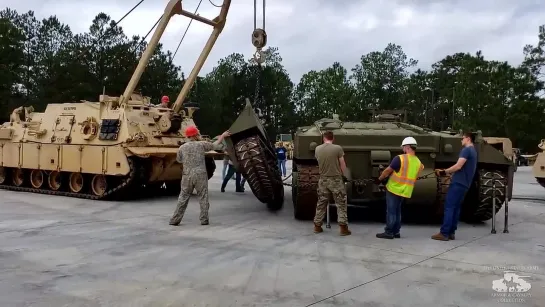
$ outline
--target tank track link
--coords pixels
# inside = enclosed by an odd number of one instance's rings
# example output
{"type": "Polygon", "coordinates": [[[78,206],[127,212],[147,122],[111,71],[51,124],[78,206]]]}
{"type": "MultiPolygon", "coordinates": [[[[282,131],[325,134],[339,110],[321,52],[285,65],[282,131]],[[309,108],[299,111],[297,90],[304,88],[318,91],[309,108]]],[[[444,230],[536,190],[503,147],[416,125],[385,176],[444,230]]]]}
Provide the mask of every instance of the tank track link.
{"type": "Polygon", "coordinates": [[[314,217],[316,212],[317,196],[317,190],[319,178],[319,170],[318,166],[312,165],[297,165],[297,171],[296,176],[292,175],[292,199],[294,207],[294,217],[299,220],[312,220],[314,217]]]}
{"type": "MultiPolygon", "coordinates": [[[[507,173],[496,170],[478,169],[478,177],[475,183],[476,189],[475,193],[471,189],[466,195],[461,211],[460,218],[467,222],[483,222],[492,218],[492,214],[491,209],[493,201],[494,188],[496,191],[496,202],[495,211],[496,213],[501,209],[506,198],[505,189],[508,183],[507,173]],[[493,186],[496,181],[496,187],[493,186]]],[[[435,216],[442,218],[444,210],[444,205],[451,177],[450,175],[438,177],[438,192],[435,216]]]]}
{"type": "Polygon", "coordinates": [[[234,145],[235,153],[240,166],[240,171],[245,178],[253,193],[262,203],[266,203],[269,210],[279,210],[283,207],[284,197],[284,188],[279,169],[277,165],[275,156],[268,150],[266,145],[259,136],[250,136],[239,141],[234,145]]]}
{"type": "MultiPolygon", "coordinates": [[[[496,170],[482,169],[478,171],[478,178],[476,181],[477,189],[477,193],[473,194],[468,193],[462,208],[461,216],[465,221],[472,222],[482,222],[492,218],[491,208],[493,200],[493,191],[496,190],[496,213],[501,209],[506,198],[505,191],[505,187],[508,183],[507,173],[496,170]],[[492,186],[496,180],[496,187],[492,186]]],[[[292,180],[292,199],[294,207],[294,217],[299,220],[312,220],[315,214],[317,199],[317,186],[319,178],[319,171],[317,166],[307,165],[297,165],[297,171],[292,180]]],[[[437,187],[438,191],[436,201],[435,209],[431,217],[433,219],[439,220],[443,218],[444,206],[446,196],[451,180],[451,175],[437,177],[437,187]]]]}
{"type": "MultiPolygon", "coordinates": [[[[52,190],[47,186],[47,182],[44,182],[45,188],[36,188],[24,186],[16,186],[12,184],[1,184],[0,189],[15,191],[28,192],[42,194],[62,196],[94,200],[118,198],[127,198],[133,192],[129,188],[133,186],[140,181],[141,177],[147,173],[140,172],[140,176],[137,174],[143,169],[143,165],[136,159],[129,158],[128,160],[130,169],[129,174],[120,178],[116,178],[116,176],[107,176],[122,181],[114,187],[108,190],[100,196],[92,194],[88,188],[85,192],[76,193],[70,191],[56,190],[52,190]]],[[[10,182],[10,177],[9,174],[5,181],[10,182]]],[[[5,168],[9,172],[10,168],[5,168]]],[[[24,178],[29,182],[28,181],[28,177],[24,178]]]]}

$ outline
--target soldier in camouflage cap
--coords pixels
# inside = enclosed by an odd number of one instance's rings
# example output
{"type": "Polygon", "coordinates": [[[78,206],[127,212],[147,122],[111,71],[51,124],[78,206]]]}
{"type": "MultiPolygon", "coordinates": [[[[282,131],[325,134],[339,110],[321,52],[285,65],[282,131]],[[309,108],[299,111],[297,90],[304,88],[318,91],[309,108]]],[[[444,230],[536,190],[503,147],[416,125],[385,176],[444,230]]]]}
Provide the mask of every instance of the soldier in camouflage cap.
{"type": "Polygon", "coordinates": [[[195,126],[188,126],[185,131],[186,137],[190,138],[190,141],[181,145],[177,155],[177,161],[183,165],[183,174],[181,182],[181,190],[176,209],[170,221],[170,225],[176,226],[180,224],[186,210],[191,193],[195,189],[199,198],[200,210],[200,219],[201,225],[209,225],[209,220],[208,211],[209,211],[208,188],[208,178],[205,161],[205,153],[212,150],[220,150],[218,145],[222,142],[224,138],[230,135],[229,131],[224,132],[214,143],[200,140],[200,134],[198,130],[195,126]]]}

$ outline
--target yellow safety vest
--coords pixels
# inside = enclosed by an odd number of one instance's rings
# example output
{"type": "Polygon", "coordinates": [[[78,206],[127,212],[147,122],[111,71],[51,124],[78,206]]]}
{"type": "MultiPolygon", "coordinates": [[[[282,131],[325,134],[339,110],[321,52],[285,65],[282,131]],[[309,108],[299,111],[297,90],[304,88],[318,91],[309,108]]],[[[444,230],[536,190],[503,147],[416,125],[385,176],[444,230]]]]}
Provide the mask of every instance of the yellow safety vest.
{"type": "Polygon", "coordinates": [[[422,166],[421,161],[414,155],[403,154],[399,155],[401,166],[398,172],[393,172],[390,177],[386,185],[386,189],[390,192],[396,195],[407,198],[411,197],[418,174],[422,166]]]}

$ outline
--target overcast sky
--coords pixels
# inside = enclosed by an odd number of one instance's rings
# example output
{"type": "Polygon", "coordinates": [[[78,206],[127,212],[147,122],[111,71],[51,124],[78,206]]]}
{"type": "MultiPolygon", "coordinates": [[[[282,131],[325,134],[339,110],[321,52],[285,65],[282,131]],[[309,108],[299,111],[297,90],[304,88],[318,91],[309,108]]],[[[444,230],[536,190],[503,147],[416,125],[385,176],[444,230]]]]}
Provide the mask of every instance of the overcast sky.
{"type": "MultiPolygon", "coordinates": [[[[522,49],[525,44],[537,42],[538,25],[545,23],[545,1],[541,0],[374,0],[267,0],[266,27],[268,35],[268,45],[278,47],[283,58],[283,62],[293,81],[297,83],[301,75],[312,69],[317,70],[325,68],[337,60],[349,70],[356,65],[363,54],[382,49],[390,42],[401,45],[409,57],[417,59],[421,68],[428,69],[431,64],[454,52],[475,52],[480,49],[488,59],[505,60],[518,65],[522,59],[522,49]]],[[[1,4],[21,12],[33,10],[39,18],[55,15],[70,26],[73,32],[83,32],[87,30],[94,16],[101,12],[108,13],[115,20],[119,19],[140,0],[91,1],[57,0],[3,0],[1,4]]],[[[235,52],[242,53],[249,58],[254,50],[250,39],[253,28],[253,0],[233,0],[225,28],[200,75],[209,72],[219,59],[235,52]]],[[[128,35],[145,35],[163,11],[168,0],[147,0],[120,23],[128,35]]],[[[194,21],[174,60],[188,74],[195,62],[212,28],[194,21]]],[[[190,19],[182,16],[174,16],[161,41],[173,53],[190,19]]],[[[198,12],[204,17],[214,18],[220,10],[204,0],[198,12]]],[[[184,8],[193,12],[200,0],[183,0],[184,8]]],[[[261,14],[258,10],[258,25],[261,25],[261,14]]],[[[223,0],[211,0],[217,5],[223,0]]],[[[259,10],[263,3],[258,1],[259,10]]]]}

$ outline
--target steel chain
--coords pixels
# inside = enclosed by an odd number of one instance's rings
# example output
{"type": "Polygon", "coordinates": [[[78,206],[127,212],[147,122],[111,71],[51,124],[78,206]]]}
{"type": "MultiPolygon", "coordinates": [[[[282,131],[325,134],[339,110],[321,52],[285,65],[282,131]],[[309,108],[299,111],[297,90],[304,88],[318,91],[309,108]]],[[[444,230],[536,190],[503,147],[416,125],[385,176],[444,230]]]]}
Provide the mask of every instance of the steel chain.
{"type": "Polygon", "coordinates": [[[256,77],[256,84],[254,96],[254,104],[255,106],[258,102],[260,92],[261,80],[261,66],[258,62],[258,64],[256,68],[257,72],[256,77]]]}
{"type": "MultiPolygon", "coordinates": [[[[376,179],[353,179],[351,180],[347,180],[344,182],[350,182],[355,184],[356,188],[360,187],[364,187],[369,183],[374,183],[376,179]]],[[[317,181],[316,183],[309,183],[299,184],[298,186],[302,188],[306,188],[309,187],[311,188],[317,185],[317,181]]],[[[433,175],[435,175],[435,172],[434,172],[418,177],[417,180],[421,180],[426,179],[433,175]]],[[[283,185],[291,187],[294,186],[290,183],[288,183],[284,182],[292,176],[292,174],[290,174],[290,175],[283,179],[283,185]]]]}

